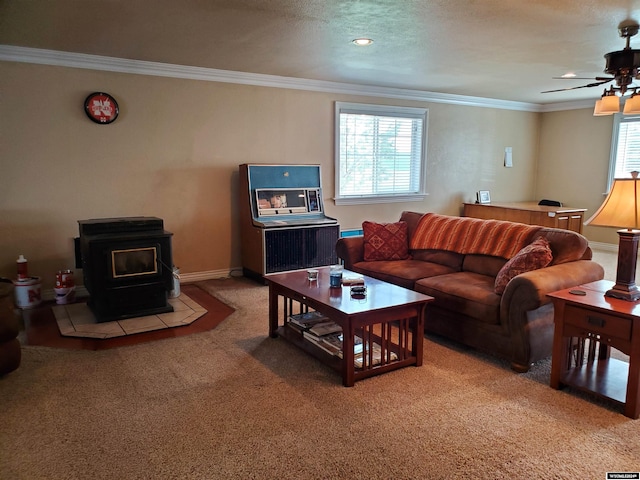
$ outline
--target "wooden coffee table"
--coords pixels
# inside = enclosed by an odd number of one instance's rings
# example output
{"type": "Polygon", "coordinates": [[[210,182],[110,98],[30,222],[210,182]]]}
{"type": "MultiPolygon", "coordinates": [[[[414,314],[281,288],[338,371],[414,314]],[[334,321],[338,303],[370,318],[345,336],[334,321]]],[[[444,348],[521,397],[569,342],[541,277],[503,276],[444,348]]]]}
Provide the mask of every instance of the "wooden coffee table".
{"type": "MultiPolygon", "coordinates": [[[[365,276],[366,296],[351,296],[350,287],[329,288],[329,267],[319,267],[318,281],[308,281],[306,269],[264,276],[269,286],[269,335],[274,338],[281,336],[322,361],[342,374],[343,385],[349,387],[356,381],[410,365],[421,366],[423,361],[423,347],[425,306],[434,299],[429,296],[379,280],[365,276]],[[289,325],[289,315],[304,312],[311,309],[322,313],[341,326],[343,334],[342,358],[328,353],[304,338],[300,330],[289,325]],[[362,339],[364,348],[364,360],[357,367],[354,361],[354,340],[356,336],[362,339]],[[379,354],[376,362],[372,356],[375,349],[379,354]]],[[[354,275],[345,269],[344,276],[354,275]]]]}

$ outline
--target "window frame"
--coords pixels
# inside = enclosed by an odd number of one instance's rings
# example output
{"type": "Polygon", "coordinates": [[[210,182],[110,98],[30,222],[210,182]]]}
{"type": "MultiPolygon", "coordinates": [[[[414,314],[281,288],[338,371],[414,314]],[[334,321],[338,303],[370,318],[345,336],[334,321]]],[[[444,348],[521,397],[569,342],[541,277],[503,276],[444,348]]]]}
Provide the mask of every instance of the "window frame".
{"type": "MultiPolygon", "coordinates": [[[[606,193],[607,195],[610,191],[615,179],[615,175],[617,163],[617,156],[619,144],[620,125],[623,123],[640,123],[640,116],[625,116],[621,114],[615,114],[613,124],[612,137],[607,184],[606,193]]],[[[631,178],[629,177],[621,177],[624,178],[631,178]]]]}
{"type": "Polygon", "coordinates": [[[335,102],[335,150],[334,154],[335,182],[334,200],[337,205],[386,203],[414,201],[422,201],[428,194],[426,190],[428,112],[428,108],[410,107],[342,102],[335,102]],[[340,146],[341,136],[340,132],[341,128],[340,116],[345,113],[349,113],[385,117],[395,117],[422,118],[422,123],[419,160],[418,164],[420,171],[418,176],[419,182],[419,190],[415,193],[352,195],[341,195],[341,150],[340,146]]]}

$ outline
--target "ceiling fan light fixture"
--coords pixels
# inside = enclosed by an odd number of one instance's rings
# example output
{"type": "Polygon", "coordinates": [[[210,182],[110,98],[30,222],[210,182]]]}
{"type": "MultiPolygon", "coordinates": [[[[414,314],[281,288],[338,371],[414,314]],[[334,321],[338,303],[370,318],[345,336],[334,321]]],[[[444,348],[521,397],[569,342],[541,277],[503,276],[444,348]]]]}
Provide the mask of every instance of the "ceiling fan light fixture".
{"type": "Polygon", "coordinates": [[[602,116],[604,115],[602,112],[602,101],[601,99],[597,99],[595,103],[593,115],[596,116],[602,116]]]}
{"type": "Polygon", "coordinates": [[[635,93],[630,97],[625,102],[623,113],[626,115],[635,115],[640,114],[640,94],[635,93]]]}
{"type": "Polygon", "coordinates": [[[610,112],[606,112],[603,110],[602,99],[598,99],[595,104],[593,116],[605,116],[613,114],[614,112],[608,113],[610,112]]]}
{"type": "Polygon", "coordinates": [[[604,94],[601,99],[596,101],[596,104],[594,110],[594,116],[600,116],[611,115],[620,112],[620,104],[619,97],[614,94],[604,94]]]}

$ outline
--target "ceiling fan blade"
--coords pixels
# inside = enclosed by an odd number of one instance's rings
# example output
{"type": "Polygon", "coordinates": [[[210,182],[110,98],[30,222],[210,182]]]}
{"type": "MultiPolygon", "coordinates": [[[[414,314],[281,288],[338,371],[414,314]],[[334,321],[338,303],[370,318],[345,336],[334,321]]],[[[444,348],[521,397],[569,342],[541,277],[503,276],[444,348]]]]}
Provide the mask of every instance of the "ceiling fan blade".
{"type": "Polygon", "coordinates": [[[612,77],[552,77],[553,79],[572,80],[587,80],[606,81],[611,81],[616,79],[612,77]]]}
{"type": "Polygon", "coordinates": [[[561,89],[546,91],[540,92],[543,93],[550,93],[564,91],[572,90],[576,89],[594,87],[605,84],[610,82],[615,79],[608,79],[606,80],[592,83],[585,85],[580,86],[561,89]]]}

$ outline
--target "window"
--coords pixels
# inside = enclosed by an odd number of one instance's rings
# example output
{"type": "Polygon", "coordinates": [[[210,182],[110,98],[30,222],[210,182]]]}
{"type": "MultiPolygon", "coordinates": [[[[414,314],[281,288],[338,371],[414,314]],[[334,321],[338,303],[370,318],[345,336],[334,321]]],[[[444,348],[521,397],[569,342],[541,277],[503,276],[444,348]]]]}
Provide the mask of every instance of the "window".
{"type": "Polygon", "coordinates": [[[640,117],[625,117],[617,114],[614,123],[610,168],[607,189],[609,191],[615,178],[631,178],[630,171],[640,171],[640,117]]]}
{"type": "Polygon", "coordinates": [[[335,198],[336,204],[391,202],[395,201],[422,200],[425,195],[426,136],[427,124],[427,110],[420,108],[396,107],[336,102],[336,169],[336,189],[335,198]]]}

